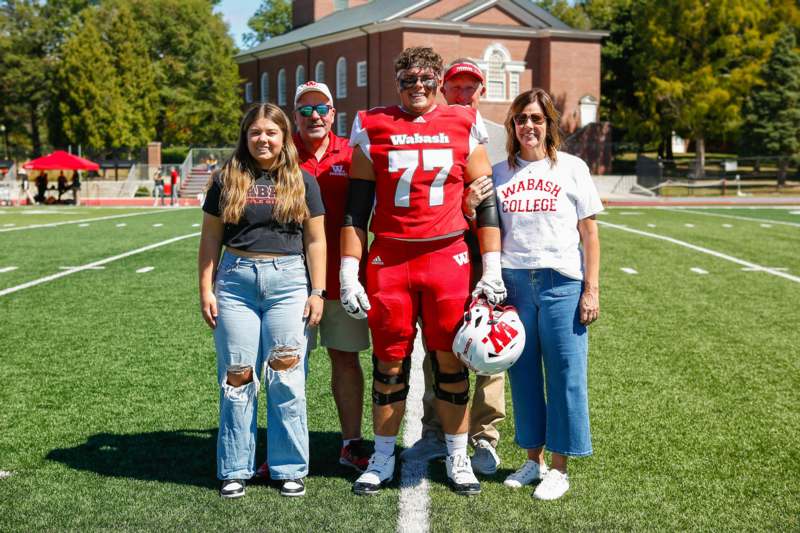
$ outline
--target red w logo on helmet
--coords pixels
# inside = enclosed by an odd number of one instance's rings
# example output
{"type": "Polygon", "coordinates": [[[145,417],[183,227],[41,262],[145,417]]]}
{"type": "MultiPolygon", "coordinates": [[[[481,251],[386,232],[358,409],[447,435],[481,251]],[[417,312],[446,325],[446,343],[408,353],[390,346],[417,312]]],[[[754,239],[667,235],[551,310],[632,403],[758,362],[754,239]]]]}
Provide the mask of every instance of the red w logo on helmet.
{"type": "Polygon", "coordinates": [[[481,340],[485,344],[492,343],[494,349],[494,353],[500,353],[519,333],[517,330],[501,320],[492,326],[492,327],[488,335],[481,340]]]}

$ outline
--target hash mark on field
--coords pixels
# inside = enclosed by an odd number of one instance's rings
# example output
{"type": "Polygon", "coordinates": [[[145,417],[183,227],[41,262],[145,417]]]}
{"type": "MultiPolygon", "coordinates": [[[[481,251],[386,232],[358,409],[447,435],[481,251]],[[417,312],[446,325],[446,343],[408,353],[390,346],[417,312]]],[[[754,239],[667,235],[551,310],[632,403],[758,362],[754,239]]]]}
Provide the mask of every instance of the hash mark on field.
{"type": "Polygon", "coordinates": [[[150,266],[146,266],[136,270],[136,273],[146,273],[151,271],[154,270],[154,267],[150,266]]]}
{"type": "Polygon", "coordinates": [[[639,273],[635,270],[635,269],[627,267],[622,267],[620,270],[628,274],[634,275],[639,273]]]}
{"type": "Polygon", "coordinates": [[[199,223],[196,223],[192,224],[192,227],[199,227],[200,225],[199,223]]]}
{"type": "Polygon", "coordinates": [[[0,479],[3,479],[11,477],[13,474],[12,472],[3,470],[0,470],[0,479]]]}
{"type": "Polygon", "coordinates": [[[665,207],[664,210],[686,213],[691,213],[699,215],[720,217],[732,219],[759,222],[768,222],[774,224],[787,225],[796,227],[800,227],[800,223],[785,221],[769,220],[762,218],[749,217],[719,213],[715,213],[700,211],[696,211],[691,209],[681,208],[675,208],[665,207]]]}
{"type": "Polygon", "coordinates": [[[6,223],[8,224],[4,224],[3,227],[13,227],[16,225],[13,223],[6,223]]]}
{"type": "Polygon", "coordinates": [[[115,227],[125,227],[126,225],[126,223],[120,223],[115,225],[117,226],[115,227]]]}
{"type": "Polygon", "coordinates": [[[772,224],[769,224],[763,223],[759,225],[763,228],[771,228],[773,227],[772,224]]]}
{"type": "Polygon", "coordinates": [[[710,273],[709,272],[701,268],[697,267],[693,267],[689,269],[691,270],[691,271],[701,275],[706,274],[710,273]]]}
{"type": "Polygon", "coordinates": [[[155,227],[161,227],[164,225],[161,223],[156,223],[151,226],[155,227]]]}
{"type": "Polygon", "coordinates": [[[685,223],[684,226],[688,228],[693,228],[696,226],[693,224],[689,223],[685,223]]]}
{"type": "Polygon", "coordinates": [[[723,226],[721,227],[728,228],[732,228],[733,226],[733,225],[725,223],[721,225],[723,226]]]}
{"type": "Polygon", "coordinates": [[[77,225],[79,226],[77,227],[87,227],[91,224],[87,223],[82,223],[77,225]]]}
{"type": "Polygon", "coordinates": [[[656,226],[656,224],[649,223],[648,222],[647,227],[651,228],[655,228],[656,226]]]}
{"type": "Polygon", "coordinates": [[[798,215],[800,215],[800,210],[796,211],[789,211],[789,214],[798,215]]]}
{"type": "Polygon", "coordinates": [[[4,273],[12,271],[18,269],[18,267],[16,266],[7,266],[9,267],[4,267],[0,268],[0,273],[4,273]]]}

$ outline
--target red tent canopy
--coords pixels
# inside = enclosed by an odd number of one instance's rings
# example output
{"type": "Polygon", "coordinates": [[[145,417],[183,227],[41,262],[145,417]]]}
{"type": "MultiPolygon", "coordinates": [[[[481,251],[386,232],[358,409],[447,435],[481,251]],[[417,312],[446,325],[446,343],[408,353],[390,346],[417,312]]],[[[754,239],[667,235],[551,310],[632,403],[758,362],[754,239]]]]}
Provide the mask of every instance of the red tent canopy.
{"type": "Polygon", "coordinates": [[[70,154],[67,152],[58,150],[48,155],[30,161],[22,166],[29,170],[99,170],[99,165],[89,160],[70,154]]]}

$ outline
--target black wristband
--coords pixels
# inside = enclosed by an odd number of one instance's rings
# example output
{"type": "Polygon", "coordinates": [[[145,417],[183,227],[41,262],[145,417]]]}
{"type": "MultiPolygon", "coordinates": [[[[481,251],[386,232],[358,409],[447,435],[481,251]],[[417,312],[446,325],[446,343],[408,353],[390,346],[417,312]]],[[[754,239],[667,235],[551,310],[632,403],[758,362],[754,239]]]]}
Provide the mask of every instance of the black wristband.
{"type": "Polygon", "coordinates": [[[476,208],[476,224],[478,228],[487,227],[499,227],[500,226],[498,213],[496,203],[496,195],[493,193],[483,200],[481,202],[476,208]]]}
{"type": "Polygon", "coordinates": [[[346,207],[343,226],[353,226],[367,231],[369,220],[373,207],[375,196],[375,182],[368,180],[350,178],[349,182],[346,207]]]}

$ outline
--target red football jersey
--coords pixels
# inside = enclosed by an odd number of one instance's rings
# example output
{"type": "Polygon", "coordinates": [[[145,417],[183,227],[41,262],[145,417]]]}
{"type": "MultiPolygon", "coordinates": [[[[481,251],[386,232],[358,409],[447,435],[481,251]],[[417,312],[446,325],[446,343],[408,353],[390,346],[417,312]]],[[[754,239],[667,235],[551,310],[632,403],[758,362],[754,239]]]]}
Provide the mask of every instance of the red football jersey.
{"type": "Polygon", "coordinates": [[[469,107],[440,105],[422,116],[409,115],[398,106],[382,107],[359,112],[354,122],[350,142],[353,147],[358,146],[373,163],[376,181],[376,203],[370,229],[376,236],[400,239],[433,239],[462,232],[468,228],[461,209],[467,160],[475,146],[486,142],[488,137],[482,119],[477,111],[469,107]]]}

